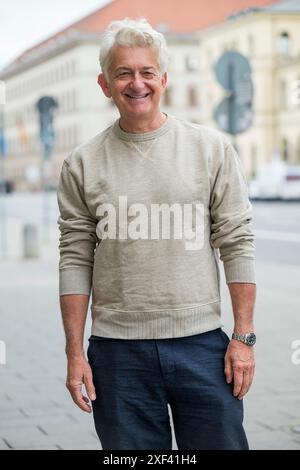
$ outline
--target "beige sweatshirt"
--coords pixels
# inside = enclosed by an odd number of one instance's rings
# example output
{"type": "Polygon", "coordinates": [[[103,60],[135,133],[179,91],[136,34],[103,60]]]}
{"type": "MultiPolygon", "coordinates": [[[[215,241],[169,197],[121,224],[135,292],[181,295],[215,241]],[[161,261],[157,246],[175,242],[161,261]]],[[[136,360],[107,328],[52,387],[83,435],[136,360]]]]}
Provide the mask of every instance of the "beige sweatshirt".
{"type": "Polygon", "coordinates": [[[163,125],[154,131],[138,134],[125,133],[119,126],[119,120],[87,142],[77,147],[63,162],[58,189],[60,244],[59,274],[60,278],[60,294],[92,294],[92,335],[125,339],[169,338],[192,335],[221,327],[219,255],[224,264],[226,282],[254,283],[254,247],[251,223],[251,205],[248,198],[245,176],[238,157],[232,145],[222,133],[204,126],[180,120],[169,115],[163,125]]]}

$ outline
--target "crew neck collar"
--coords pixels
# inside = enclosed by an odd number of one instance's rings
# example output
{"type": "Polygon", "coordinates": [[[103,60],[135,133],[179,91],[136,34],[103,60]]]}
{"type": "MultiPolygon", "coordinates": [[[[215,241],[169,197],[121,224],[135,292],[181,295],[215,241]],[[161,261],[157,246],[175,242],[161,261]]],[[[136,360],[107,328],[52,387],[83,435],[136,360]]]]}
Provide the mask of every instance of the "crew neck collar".
{"type": "Polygon", "coordinates": [[[121,140],[128,141],[138,142],[151,140],[156,138],[166,133],[170,129],[171,125],[171,119],[168,114],[164,113],[167,118],[161,126],[155,130],[142,133],[132,133],[124,131],[120,126],[120,118],[116,120],[113,126],[113,131],[121,140]]]}

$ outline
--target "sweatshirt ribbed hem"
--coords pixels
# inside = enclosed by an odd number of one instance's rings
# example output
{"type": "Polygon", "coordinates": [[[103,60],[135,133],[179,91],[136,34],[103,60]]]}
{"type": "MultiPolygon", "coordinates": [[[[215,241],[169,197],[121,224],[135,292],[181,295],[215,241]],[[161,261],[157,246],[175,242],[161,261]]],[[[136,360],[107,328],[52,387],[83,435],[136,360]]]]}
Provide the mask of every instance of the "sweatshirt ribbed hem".
{"type": "Polygon", "coordinates": [[[188,336],[213,330],[222,326],[220,314],[220,300],[215,301],[215,302],[188,308],[167,310],[136,312],[112,310],[100,307],[91,307],[93,320],[92,329],[92,335],[97,336],[121,339],[158,339],[188,336]]]}
{"type": "Polygon", "coordinates": [[[59,295],[75,294],[90,295],[92,282],[93,268],[85,267],[76,267],[72,268],[65,268],[59,270],[59,295]]]}
{"type": "Polygon", "coordinates": [[[224,261],[224,267],[226,282],[227,284],[232,282],[243,283],[251,283],[256,284],[255,277],[255,260],[250,258],[244,257],[239,257],[229,261],[224,261]]]}

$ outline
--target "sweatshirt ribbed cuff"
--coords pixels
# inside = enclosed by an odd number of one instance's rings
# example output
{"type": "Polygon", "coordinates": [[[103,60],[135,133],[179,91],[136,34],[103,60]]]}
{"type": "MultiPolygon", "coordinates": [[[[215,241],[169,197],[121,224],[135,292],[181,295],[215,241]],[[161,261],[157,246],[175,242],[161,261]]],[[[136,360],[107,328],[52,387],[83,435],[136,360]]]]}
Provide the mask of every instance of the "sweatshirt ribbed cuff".
{"type": "Polygon", "coordinates": [[[91,288],[92,284],[92,279],[93,269],[88,267],[74,267],[70,268],[64,268],[59,270],[59,295],[75,294],[90,295],[91,288]]]}
{"type": "Polygon", "coordinates": [[[229,261],[224,261],[224,267],[226,282],[227,284],[232,282],[243,283],[251,283],[256,284],[255,277],[255,263],[254,259],[244,257],[240,257],[229,261]]]}

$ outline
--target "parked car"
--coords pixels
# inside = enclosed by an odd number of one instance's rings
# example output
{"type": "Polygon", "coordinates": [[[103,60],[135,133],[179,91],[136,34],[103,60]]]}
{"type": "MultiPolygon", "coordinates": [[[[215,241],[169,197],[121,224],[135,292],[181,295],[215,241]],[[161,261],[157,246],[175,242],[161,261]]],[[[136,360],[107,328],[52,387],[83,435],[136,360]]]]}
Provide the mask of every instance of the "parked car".
{"type": "Polygon", "coordinates": [[[271,199],[294,200],[300,200],[300,165],[287,165],[286,163],[278,161],[263,165],[259,167],[256,177],[249,182],[249,195],[251,199],[271,199]]]}
{"type": "Polygon", "coordinates": [[[300,166],[289,166],[285,175],[284,180],[281,186],[280,191],[280,197],[283,199],[289,199],[287,200],[295,199],[299,199],[300,201],[300,166]]]}

